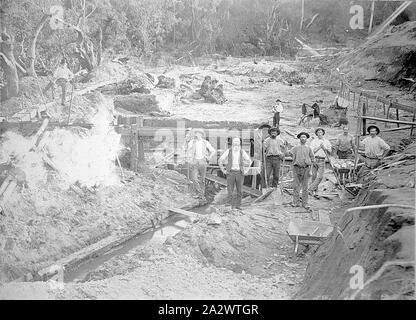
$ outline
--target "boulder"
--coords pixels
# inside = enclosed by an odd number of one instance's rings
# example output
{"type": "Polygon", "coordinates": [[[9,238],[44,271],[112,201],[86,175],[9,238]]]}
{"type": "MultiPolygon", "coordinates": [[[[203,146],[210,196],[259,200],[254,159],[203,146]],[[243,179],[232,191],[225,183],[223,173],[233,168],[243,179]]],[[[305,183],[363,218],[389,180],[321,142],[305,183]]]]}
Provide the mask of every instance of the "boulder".
{"type": "Polygon", "coordinates": [[[160,112],[162,111],[158,104],[155,95],[147,94],[141,94],[136,93],[129,95],[125,96],[121,95],[115,97],[114,102],[114,107],[119,108],[138,114],[142,114],[154,112],[160,112]]]}

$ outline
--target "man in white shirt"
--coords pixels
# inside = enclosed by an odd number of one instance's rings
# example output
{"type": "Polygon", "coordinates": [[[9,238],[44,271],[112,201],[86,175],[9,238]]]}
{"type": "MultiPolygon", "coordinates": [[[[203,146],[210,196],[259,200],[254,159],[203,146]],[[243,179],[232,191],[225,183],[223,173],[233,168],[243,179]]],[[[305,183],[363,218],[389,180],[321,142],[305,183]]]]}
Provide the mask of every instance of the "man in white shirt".
{"type": "Polygon", "coordinates": [[[212,157],[216,152],[216,151],[212,146],[205,138],[205,133],[203,129],[194,129],[194,138],[190,141],[188,149],[189,161],[191,169],[191,180],[193,183],[198,194],[198,198],[205,202],[205,181],[207,165],[212,157]]]}
{"type": "Polygon", "coordinates": [[[274,114],[273,121],[273,127],[278,127],[280,124],[280,113],[284,112],[283,111],[283,107],[282,103],[280,99],[276,99],[276,104],[274,105],[272,110],[274,114]]]}
{"type": "Polygon", "coordinates": [[[332,147],[330,141],[323,137],[326,131],[322,128],[317,128],[315,131],[317,138],[313,139],[310,144],[310,147],[314,153],[315,161],[314,165],[312,167],[312,182],[309,188],[310,193],[316,194],[318,187],[324,176],[325,165],[325,161],[327,157],[327,154],[330,154],[332,147]]]}
{"type": "Polygon", "coordinates": [[[61,103],[63,105],[65,104],[66,90],[67,82],[73,79],[75,75],[71,72],[67,66],[67,63],[65,58],[63,58],[60,62],[59,66],[57,68],[53,74],[53,78],[43,91],[43,94],[47,94],[46,93],[51,87],[52,89],[52,98],[55,99],[55,83],[62,88],[62,92],[61,103]]]}
{"type": "Polygon", "coordinates": [[[241,148],[241,139],[237,137],[232,140],[232,144],[231,148],[227,149],[220,157],[218,162],[221,170],[227,177],[227,183],[228,201],[232,208],[241,209],[242,194],[242,190],[244,179],[244,174],[247,173],[251,164],[251,160],[247,153],[241,148]],[[234,200],[233,195],[234,187],[236,188],[237,192],[236,198],[234,200]],[[227,166],[224,169],[224,164],[227,166]]]}
{"type": "Polygon", "coordinates": [[[377,135],[380,133],[380,129],[376,125],[372,125],[367,128],[367,132],[371,135],[367,137],[359,144],[364,146],[365,150],[365,157],[360,156],[361,160],[365,161],[365,166],[369,169],[373,169],[380,165],[382,159],[387,155],[390,150],[390,146],[381,138],[377,135]]]}

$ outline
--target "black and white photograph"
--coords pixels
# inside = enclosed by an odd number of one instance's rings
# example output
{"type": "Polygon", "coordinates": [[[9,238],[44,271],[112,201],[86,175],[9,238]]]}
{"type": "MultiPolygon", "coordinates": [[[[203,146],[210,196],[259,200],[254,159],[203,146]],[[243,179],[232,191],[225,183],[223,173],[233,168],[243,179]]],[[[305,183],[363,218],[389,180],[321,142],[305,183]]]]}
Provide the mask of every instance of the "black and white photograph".
{"type": "Polygon", "coordinates": [[[416,42],[416,0],[0,0],[0,300],[138,300],[153,303],[149,319],[237,316],[265,319],[265,303],[272,300],[415,300],[416,42]]]}

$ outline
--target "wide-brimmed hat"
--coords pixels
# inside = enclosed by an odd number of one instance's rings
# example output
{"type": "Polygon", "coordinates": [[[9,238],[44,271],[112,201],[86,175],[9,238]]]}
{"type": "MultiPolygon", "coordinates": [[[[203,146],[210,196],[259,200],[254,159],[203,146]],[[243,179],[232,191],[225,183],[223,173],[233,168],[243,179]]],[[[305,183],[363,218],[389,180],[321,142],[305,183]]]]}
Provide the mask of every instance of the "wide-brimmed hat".
{"type": "Polygon", "coordinates": [[[268,131],[268,132],[270,136],[272,131],[276,131],[278,136],[280,133],[280,132],[279,128],[275,127],[270,127],[268,131]]]}
{"type": "Polygon", "coordinates": [[[193,129],[194,136],[196,133],[200,133],[204,136],[202,137],[205,137],[205,131],[201,128],[195,128],[197,129],[193,129]]]}
{"type": "Polygon", "coordinates": [[[371,125],[367,127],[367,132],[370,133],[370,130],[373,128],[375,128],[377,132],[376,134],[378,135],[380,133],[380,129],[375,125],[371,125]]]}
{"type": "Polygon", "coordinates": [[[315,135],[317,135],[317,131],[321,130],[323,133],[324,136],[325,134],[325,130],[322,128],[317,128],[315,131],[315,135]]]}
{"type": "Polygon", "coordinates": [[[301,135],[305,135],[309,140],[310,136],[307,132],[300,132],[297,136],[298,139],[300,139],[301,135]]]}
{"type": "Polygon", "coordinates": [[[275,102],[283,102],[279,99],[276,99],[275,102]]]}

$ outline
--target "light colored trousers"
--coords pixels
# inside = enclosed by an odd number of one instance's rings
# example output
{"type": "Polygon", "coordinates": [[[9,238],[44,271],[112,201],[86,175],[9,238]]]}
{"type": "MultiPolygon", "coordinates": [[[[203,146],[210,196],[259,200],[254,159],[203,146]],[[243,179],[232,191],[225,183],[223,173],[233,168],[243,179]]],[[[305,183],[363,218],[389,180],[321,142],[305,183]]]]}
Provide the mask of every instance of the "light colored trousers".
{"type": "Polygon", "coordinates": [[[206,160],[194,160],[190,165],[190,178],[193,183],[194,187],[201,197],[205,195],[205,182],[207,166],[208,165],[206,160]]]}

